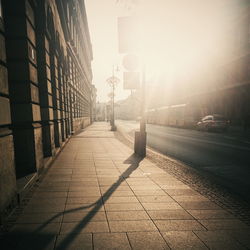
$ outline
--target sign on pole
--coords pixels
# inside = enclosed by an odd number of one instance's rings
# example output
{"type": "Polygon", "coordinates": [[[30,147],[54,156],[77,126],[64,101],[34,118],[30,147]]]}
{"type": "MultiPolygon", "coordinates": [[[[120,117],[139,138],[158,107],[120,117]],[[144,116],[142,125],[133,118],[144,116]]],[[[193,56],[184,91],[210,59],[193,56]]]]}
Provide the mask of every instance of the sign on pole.
{"type": "Polygon", "coordinates": [[[123,57],[123,61],[122,63],[124,68],[129,71],[136,71],[138,67],[139,63],[138,61],[138,57],[134,54],[128,54],[123,57]]]}
{"type": "Polygon", "coordinates": [[[124,89],[139,89],[140,87],[140,73],[138,72],[124,72],[123,75],[123,85],[124,89]]]}
{"type": "Polygon", "coordinates": [[[123,53],[134,52],[138,51],[138,30],[136,18],[131,16],[126,16],[128,17],[118,17],[118,31],[119,49],[119,53],[123,53]]]}

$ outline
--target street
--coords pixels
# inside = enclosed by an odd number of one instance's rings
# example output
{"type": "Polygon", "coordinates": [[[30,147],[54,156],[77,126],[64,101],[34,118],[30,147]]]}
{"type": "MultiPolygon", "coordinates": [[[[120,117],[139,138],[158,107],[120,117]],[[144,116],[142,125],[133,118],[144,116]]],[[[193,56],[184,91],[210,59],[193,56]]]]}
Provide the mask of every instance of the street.
{"type": "MultiPolygon", "coordinates": [[[[210,176],[216,177],[223,186],[240,195],[248,200],[250,199],[250,194],[245,191],[250,189],[250,181],[249,183],[250,171],[249,167],[250,165],[250,142],[246,140],[241,140],[236,137],[221,133],[199,131],[187,129],[183,129],[147,124],[147,145],[153,149],[176,160],[178,160],[198,170],[203,174],[207,174],[210,176]]],[[[133,131],[139,128],[139,124],[132,121],[118,121],[117,123],[128,135],[133,136],[133,131]]]]}

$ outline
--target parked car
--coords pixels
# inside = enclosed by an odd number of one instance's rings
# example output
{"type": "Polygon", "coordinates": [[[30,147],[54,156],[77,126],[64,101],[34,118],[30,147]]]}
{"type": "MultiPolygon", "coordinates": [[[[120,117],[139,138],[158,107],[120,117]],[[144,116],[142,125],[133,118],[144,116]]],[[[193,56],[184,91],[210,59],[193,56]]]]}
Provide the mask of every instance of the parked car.
{"type": "Polygon", "coordinates": [[[229,127],[230,123],[230,121],[225,117],[221,115],[217,114],[212,114],[214,115],[208,115],[201,119],[202,120],[197,123],[197,129],[201,130],[210,131],[214,130],[213,131],[217,130],[222,131],[227,131],[229,127]]]}

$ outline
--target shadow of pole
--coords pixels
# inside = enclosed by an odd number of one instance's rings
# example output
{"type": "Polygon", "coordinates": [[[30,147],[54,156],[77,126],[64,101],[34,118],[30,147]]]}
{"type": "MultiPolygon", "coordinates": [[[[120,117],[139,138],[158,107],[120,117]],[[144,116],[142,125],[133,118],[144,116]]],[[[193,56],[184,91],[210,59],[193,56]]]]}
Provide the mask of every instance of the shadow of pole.
{"type": "Polygon", "coordinates": [[[66,249],[68,245],[69,247],[70,242],[72,242],[79,232],[82,229],[86,226],[105,203],[111,196],[114,192],[121,184],[123,182],[129,177],[132,172],[138,168],[139,164],[143,159],[143,157],[140,157],[134,154],[132,154],[129,158],[124,161],[124,163],[131,164],[119,177],[117,181],[114,183],[112,185],[96,202],[91,204],[87,206],[83,206],[65,211],[57,214],[41,225],[34,233],[38,233],[51,222],[55,219],[63,214],[66,214],[93,207],[88,213],[63,240],[57,248],[62,249],[66,249]]]}

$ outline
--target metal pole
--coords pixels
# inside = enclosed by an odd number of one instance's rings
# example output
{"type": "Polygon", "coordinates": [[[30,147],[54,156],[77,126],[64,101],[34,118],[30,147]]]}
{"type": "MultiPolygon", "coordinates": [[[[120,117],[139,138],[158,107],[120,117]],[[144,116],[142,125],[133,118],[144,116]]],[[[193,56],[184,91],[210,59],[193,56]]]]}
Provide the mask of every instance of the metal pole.
{"type": "Polygon", "coordinates": [[[142,90],[141,97],[141,112],[140,129],[140,133],[142,134],[146,132],[146,128],[145,115],[145,73],[146,75],[145,68],[145,64],[143,65],[142,74],[142,81],[141,92],[142,90]]]}
{"type": "Polygon", "coordinates": [[[112,126],[114,127],[115,126],[114,113],[114,82],[112,85],[112,126]]]}
{"type": "Polygon", "coordinates": [[[114,66],[113,64],[112,73],[112,86],[111,84],[112,90],[112,120],[111,129],[112,131],[116,131],[114,115],[114,99],[115,83],[114,70],[114,66]]]}
{"type": "Polygon", "coordinates": [[[140,131],[136,131],[135,134],[134,152],[142,157],[145,157],[146,155],[146,140],[147,136],[146,131],[145,110],[145,92],[146,76],[145,63],[143,66],[142,73],[141,92],[141,112],[140,127],[140,131]]]}

